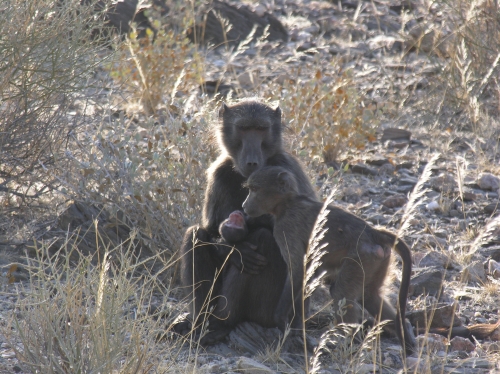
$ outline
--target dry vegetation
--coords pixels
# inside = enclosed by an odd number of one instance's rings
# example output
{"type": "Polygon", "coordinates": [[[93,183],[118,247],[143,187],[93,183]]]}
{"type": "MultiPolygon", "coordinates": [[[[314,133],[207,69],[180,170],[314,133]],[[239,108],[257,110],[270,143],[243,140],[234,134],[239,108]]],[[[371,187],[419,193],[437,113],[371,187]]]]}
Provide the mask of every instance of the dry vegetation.
{"type": "MultiPolygon", "coordinates": [[[[428,1],[401,1],[412,6],[400,12],[392,40],[368,39],[365,22],[378,22],[377,36],[383,35],[384,14],[390,1],[328,2],[286,1],[291,10],[279,13],[282,1],[263,2],[289,29],[293,42],[288,45],[249,37],[237,47],[195,45],[186,38],[200,18],[197,3],[168,2],[170,13],[163,17],[153,8],[149,14],[156,29],[139,40],[135,32],[125,37],[118,36],[92,4],[82,6],[79,1],[11,0],[0,2],[0,255],[2,294],[0,298],[0,370],[36,373],[133,373],[230,372],[247,370],[238,358],[216,360],[194,342],[173,338],[168,328],[186,310],[177,281],[177,250],[186,226],[199,222],[207,167],[217,154],[212,130],[221,96],[208,95],[204,81],[232,84],[225,101],[254,95],[283,108],[288,148],[299,157],[325,198],[337,186],[336,202],[371,221],[390,226],[413,247],[417,265],[429,251],[442,254],[460,273],[446,278],[444,297],[417,295],[410,300],[410,309],[432,309],[440,302],[460,302],[460,317],[469,322],[498,319],[500,282],[491,272],[479,281],[467,270],[470,263],[485,261],[490,243],[500,243],[500,221],[495,208],[484,215],[484,205],[498,205],[498,188],[471,202],[467,189],[484,171],[499,175],[500,103],[500,11],[496,0],[428,1]],[[404,208],[383,208],[381,202],[399,178],[415,178],[404,208]],[[408,129],[417,143],[382,142],[379,136],[388,126],[408,129]],[[368,176],[351,172],[357,163],[383,157],[391,167],[368,176]],[[432,177],[449,175],[435,189],[432,177]],[[409,163],[412,173],[402,173],[404,163],[409,163]],[[323,15],[335,6],[335,18],[323,15]],[[79,207],[80,216],[72,215],[71,206],[79,207]],[[384,46],[367,51],[376,41],[384,46]],[[400,50],[393,52],[393,43],[400,43],[400,50]]],[[[270,346],[253,357],[277,372],[349,373],[354,372],[451,372],[487,372],[498,369],[500,348],[489,342],[477,342],[475,351],[462,355],[446,347],[444,357],[432,337],[420,339],[419,354],[404,361],[394,344],[385,347],[378,327],[359,340],[359,326],[328,326],[316,335],[318,345],[307,365],[303,358],[291,357],[281,344],[270,346]]],[[[247,1],[255,10],[258,2],[247,1]]]]}

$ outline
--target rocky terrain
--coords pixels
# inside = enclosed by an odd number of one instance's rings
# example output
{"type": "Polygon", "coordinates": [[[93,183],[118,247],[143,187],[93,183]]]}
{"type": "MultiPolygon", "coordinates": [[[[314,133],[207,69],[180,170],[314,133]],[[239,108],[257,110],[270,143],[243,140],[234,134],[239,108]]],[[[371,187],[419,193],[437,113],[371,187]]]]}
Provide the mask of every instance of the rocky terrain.
{"type": "MultiPolygon", "coordinates": [[[[256,96],[279,100],[274,87],[306,84],[315,71],[321,71],[325,83],[340,71],[347,71],[365,106],[377,110],[374,136],[361,147],[345,147],[334,161],[328,163],[312,162],[310,153],[297,151],[324,199],[336,187],[335,203],[373,223],[397,231],[412,249],[414,272],[411,285],[407,316],[413,326],[422,329],[417,337],[420,352],[404,359],[398,341],[382,336],[368,337],[355,354],[346,347],[352,332],[334,330],[328,304],[330,297],[322,286],[314,294],[313,311],[318,313],[308,324],[308,333],[313,345],[330,342],[308,365],[317,373],[394,373],[398,372],[489,373],[500,372],[500,326],[484,339],[447,338],[424,331],[426,327],[447,327],[485,323],[496,324],[500,317],[500,162],[498,149],[500,140],[498,70],[495,61],[467,87],[463,80],[452,93],[451,82],[457,71],[445,68],[459,61],[472,68],[476,55],[471,51],[457,57],[457,45],[460,34],[454,26],[450,8],[441,2],[376,0],[372,1],[319,1],[275,0],[245,3],[245,7],[238,13],[239,2],[213,5],[221,12],[236,12],[228,19],[259,19],[260,26],[253,39],[238,46],[203,49],[206,59],[204,84],[198,95],[219,93],[234,98],[256,96]],[[476,96],[476,100],[457,100],[461,88],[476,96]],[[268,24],[269,39],[259,38],[268,24]],[[338,336],[348,337],[338,343],[338,336]]],[[[172,336],[158,343],[158,347],[178,344],[177,353],[163,359],[164,372],[235,373],[304,373],[305,365],[301,343],[294,338],[280,345],[278,332],[247,323],[238,326],[225,341],[212,347],[196,349],[172,336]]],[[[43,230],[27,230],[15,240],[10,230],[22,224],[7,224],[4,218],[0,227],[0,263],[3,267],[0,301],[0,321],[6,326],[20,297],[30,291],[23,250],[35,255],[28,242],[61,239],[67,229],[88,232],[97,213],[83,202],[59,207],[43,230]]],[[[0,372],[24,372],[16,357],[11,341],[0,335],[0,372]]],[[[174,288],[166,301],[160,293],[150,300],[151,306],[167,304],[178,315],[185,307],[180,291],[174,288]]],[[[116,244],[132,232],[102,215],[103,226],[109,225],[108,240],[116,244]]],[[[399,285],[400,260],[396,257],[394,269],[395,278],[388,286],[388,296],[395,304],[399,285]]],[[[242,22],[234,24],[230,40],[245,40],[249,31],[242,22]]],[[[294,150],[301,148],[300,134],[287,131],[287,146],[294,150]]],[[[281,100],[285,123],[292,127],[293,111],[281,100]]],[[[92,242],[82,241],[82,251],[87,254],[93,250],[92,242]]],[[[485,12],[494,9],[494,2],[482,2],[485,12]]],[[[221,42],[207,33],[206,42],[221,42]]],[[[143,251],[142,257],[151,256],[154,252],[143,251]]],[[[217,37],[219,31],[214,25],[211,30],[217,37]]],[[[25,222],[38,217],[24,217],[25,222]]]]}

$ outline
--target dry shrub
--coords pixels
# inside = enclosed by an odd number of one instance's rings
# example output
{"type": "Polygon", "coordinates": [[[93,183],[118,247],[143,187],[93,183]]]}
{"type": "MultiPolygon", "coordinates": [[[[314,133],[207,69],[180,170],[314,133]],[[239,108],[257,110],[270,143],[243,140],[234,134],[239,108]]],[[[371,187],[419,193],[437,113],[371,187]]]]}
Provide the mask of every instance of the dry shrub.
{"type": "Polygon", "coordinates": [[[111,68],[113,77],[118,83],[130,86],[135,100],[142,104],[143,109],[147,115],[156,115],[159,104],[168,108],[176,96],[185,94],[191,90],[199,83],[198,74],[201,68],[195,46],[191,44],[183,32],[177,32],[156,21],[154,26],[158,29],[156,33],[148,29],[146,38],[138,39],[136,33],[132,32],[127,39],[119,48],[119,57],[115,65],[111,68]]]}
{"type": "Polygon", "coordinates": [[[203,118],[199,121],[195,119],[188,122],[179,117],[168,117],[162,125],[151,118],[138,126],[122,115],[109,123],[103,123],[94,131],[82,134],[75,138],[78,148],[69,156],[70,163],[61,179],[66,191],[80,199],[105,207],[111,215],[121,219],[126,216],[125,223],[130,226],[140,228],[140,240],[154,252],[177,248],[186,226],[199,221],[205,181],[205,172],[210,161],[211,152],[205,141],[206,123],[203,118]]]}
{"type": "Polygon", "coordinates": [[[97,67],[110,53],[98,55],[98,51],[102,50],[105,42],[95,30],[102,30],[104,21],[101,14],[94,12],[92,4],[86,6],[77,1],[25,0],[5,0],[0,5],[0,108],[0,160],[0,188],[18,190],[23,194],[28,192],[32,195],[53,187],[54,177],[39,171],[45,168],[50,168],[56,160],[64,156],[62,150],[66,145],[65,140],[77,123],[69,114],[71,107],[76,100],[84,95],[89,79],[97,67]]]}
{"type": "Polygon", "coordinates": [[[290,148],[310,160],[322,161],[328,164],[336,162],[340,154],[350,148],[363,148],[367,140],[372,140],[377,123],[375,108],[363,106],[362,98],[358,93],[348,72],[332,75],[328,75],[318,70],[307,79],[298,78],[287,81],[281,89],[280,105],[289,121],[288,126],[293,136],[293,143],[290,148]]]}
{"type": "MultiPolygon", "coordinates": [[[[23,371],[37,373],[143,373],[158,365],[159,361],[167,357],[173,346],[163,352],[155,340],[157,334],[164,331],[166,321],[158,317],[166,312],[166,291],[159,288],[154,276],[137,271],[139,265],[133,254],[133,244],[125,244],[114,248],[102,249],[106,253],[96,266],[92,265],[92,258],[80,254],[76,263],[70,263],[71,253],[79,250],[70,244],[69,240],[58,253],[50,256],[48,247],[37,248],[37,257],[29,261],[30,283],[21,287],[21,294],[16,311],[12,316],[12,323],[3,329],[15,352],[23,371]],[[153,314],[149,309],[157,293],[160,301],[153,314]]],[[[101,241],[98,235],[96,241],[101,241]]]]}
{"type": "Polygon", "coordinates": [[[455,1],[438,3],[445,19],[444,24],[451,28],[447,41],[449,58],[444,66],[443,73],[438,78],[438,84],[447,89],[447,98],[451,99],[452,104],[465,111],[472,123],[476,124],[480,119],[484,119],[481,115],[493,110],[498,114],[498,65],[500,61],[500,12],[497,2],[486,0],[481,1],[473,0],[455,1]]]}

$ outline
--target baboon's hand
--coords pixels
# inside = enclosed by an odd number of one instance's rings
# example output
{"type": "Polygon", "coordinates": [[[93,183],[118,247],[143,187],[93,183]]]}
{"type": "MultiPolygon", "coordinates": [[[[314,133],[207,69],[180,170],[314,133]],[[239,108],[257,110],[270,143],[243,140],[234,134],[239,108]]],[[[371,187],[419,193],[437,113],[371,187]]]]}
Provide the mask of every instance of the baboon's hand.
{"type": "Polygon", "coordinates": [[[266,257],[256,252],[256,246],[248,242],[242,242],[234,246],[235,248],[229,257],[231,264],[241,271],[251,274],[259,274],[267,263],[268,262],[266,257]]]}

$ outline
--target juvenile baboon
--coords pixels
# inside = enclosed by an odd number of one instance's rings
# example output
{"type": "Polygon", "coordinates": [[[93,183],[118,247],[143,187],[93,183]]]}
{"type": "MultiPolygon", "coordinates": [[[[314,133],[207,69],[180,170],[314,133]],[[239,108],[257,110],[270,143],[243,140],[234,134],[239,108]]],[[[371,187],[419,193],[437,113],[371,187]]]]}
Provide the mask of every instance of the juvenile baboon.
{"type": "MultiPolygon", "coordinates": [[[[331,281],[330,294],[334,300],[336,319],[348,323],[361,323],[361,313],[365,307],[373,317],[380,316],[381,320],[390,320],[394,322],[397,335],[406,351],[410,352],[414,346],[413,335],[409,331],[405,321],[405,310],[411,271],[411,256],[409,248],[393,234],[387,231],[375,229],[358,217],[338,207],[330,205],[325,226],[328,229],[321,243],[328,243],[318,272],[326,271],[326,275],[331,281]],[[396,250],[403,260],[403,270],[397,311],[383,298],[382,289],[389,267],[392,247],[396,250]],[[341,308],[338,302],[345,299],[347,308],[341,308]]],[[[249,189],[249,194],[243,205],[245,213],[254,218],[264,214],[272,214],[275,218],[273,233],[289,270],[289,274],[275,314],[275,322],[287,323],[293,307],[300,313],[302,304],[303,260],[314,225],[323,204],[300,193],[296,178],[285,169],[280,167],[265,167],[251,175],[248,179],[246,185],[249,189]]]]}
{"type": "MultiPolygon", "coordinates": [[[[219,226],[233,211],[240,210],[249,190],[241,185],[252,172],[268,165],[279,165],[296,177],[299,192],[313,200],[317,199],[315,192],[299,161],[282,149],[282,134],[281,111],[252,100],[229,106],[223,104],[219,112],[220,125],[217,130],[221,156],[208,168],[207,183],[201,225],[192,226],[186,232],[181,249],[181,281],[192,300],[191,309],[192,319],[200,322],[211,306],[218,304],[209,326],[212,338],[204,339],[207,344],[218,340],[225,336],[238,321],[247,320],[250,314],[253,321],[265,326],[272,325],[275,303],[282,291],[286,276],[285,265],[272,234],[273,221],[268,215],[247,221],[248,239],[237,243],[226,263],[226,267],[233,267],[240,271],[224,271],[215,279],[216,270],[221,268],[231,250],[232,245],[222,245],[219,236],[219,226]],[[245,302],[245,309],[240,305],[243,298],[245,302]]],[[[185,323],[177,332],[186,333],[185,323]]]]}
{"type": "Polygon", "coordinates": [[[227,243],[231,244],[235,244],[242,241],[247,237],[248,233],[248,227],[245,221],[244,213],[238,210],[231,213],[227,219],[222,222],[219,228],[219,232],[222,239],[227,243]]]}

